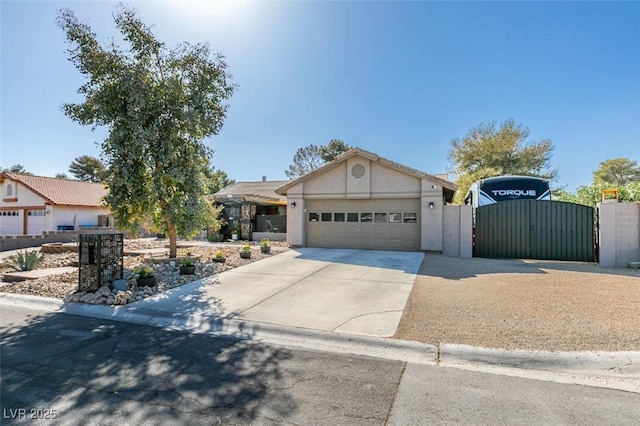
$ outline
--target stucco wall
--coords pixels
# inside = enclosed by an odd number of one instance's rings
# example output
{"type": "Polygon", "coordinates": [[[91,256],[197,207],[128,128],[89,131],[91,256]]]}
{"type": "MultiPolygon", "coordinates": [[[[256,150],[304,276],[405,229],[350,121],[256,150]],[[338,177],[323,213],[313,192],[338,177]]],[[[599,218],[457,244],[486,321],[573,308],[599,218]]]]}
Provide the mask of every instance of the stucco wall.
{"type": "Polygon", "coordinates": [[[287,201],[288,205],[287,210],[287,243],[291,246],[296,247],[305,246],[305,222],[304,218],[306,209],[303,196],[304,190],[304,184],[301,183],[289,189],[287,193],[287,201]],[[295,202],[295,208],[293,206],[295,202]]]}
{"type": "Polygon", "coordinates": [[[14,181],[7,179],[4,182],[1,186],[0,193],[0,207],[22,208],[25,207],[34,207],[43,206],[45,202],[45,199],[36,194],[26,187],[14,181]],[[13,196],[7,196],[7,189],[8,185],[12,185],[13,189],[13,196]],[[17,201],[13,202],[9,202],[1,201],[6,198],[17,198],[17,201]]]}
{"type": "Polygon", "coordinates": [[[627,267],[629,261],[640,261],[640,203],[603,203],[599,205],[599,265],[606,267],[627,267]]]}
{"type": "Polygon", "coordinates": [[[468,258],[472,257],[472,210],[471,206],[444,206],[443,221],[443,254],[449,256],[468,258]]]}
{"type": "Polygon", "coordinates": [[[75,217],[75,224],[77,227],[82,226],[98,226],[98,215],[110,215],[110,209],[106,207],[98,208],[71,206],[50,206],[51,214],[47,215],[52,221],[46,225],[48,226],[47,230],[53,231],[57,230],[57,225],[74,225],[74,215],[75,217]]]}

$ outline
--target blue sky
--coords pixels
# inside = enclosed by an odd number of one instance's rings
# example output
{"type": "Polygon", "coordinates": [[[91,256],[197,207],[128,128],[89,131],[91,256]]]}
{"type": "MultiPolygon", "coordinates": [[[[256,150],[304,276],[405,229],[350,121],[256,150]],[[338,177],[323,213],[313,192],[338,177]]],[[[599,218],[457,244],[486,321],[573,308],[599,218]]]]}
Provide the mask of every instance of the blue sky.
{"type": "MultiPolygon", "coordinates": [[[[139,9],[143,21],[154,26],[155,35],[170,47],[182,42],[209,42],[213,50],[224,54],[238,89],[229,102],[228,117],[220,134],[205,141],[215,152],[212,164],[236,180],[285,179],[285,172],[299,146],[324,144],[335,138],[428,173],[447,172],[450,142],[481,123],[512,118],[530,128],[530,140],[552,139],[555,146],[551,165],[561,173],[556,185],[572,190],[589,183],[600,161],[624,156],[640,162],[640,2],[238,2],[144,1],[127,3],[139,9]]],[[[0,164],[3,168],[19,162],[36,175],[49,176],[68,171],[69,164],[80,155],[100,156],[96,143],[103,139],[104,131],[92,131],[69,120],[60,110],[62,103],[80,101],[76,91],[84,79],[68,61],[64,34],[54,24],[57,9],[70,7],[82,21],[88,22],[104,44],[117,34],[111,16],[116,2],[66,1],[1,1],[1,139],[0,164]]]]}

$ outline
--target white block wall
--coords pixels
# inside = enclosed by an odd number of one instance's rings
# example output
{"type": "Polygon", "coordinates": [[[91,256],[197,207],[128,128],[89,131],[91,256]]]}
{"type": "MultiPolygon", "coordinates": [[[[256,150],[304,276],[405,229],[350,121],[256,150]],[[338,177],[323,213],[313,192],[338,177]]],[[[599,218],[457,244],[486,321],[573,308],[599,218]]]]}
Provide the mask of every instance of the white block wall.
{"type": "Polygon", "coordinates": [[[640,203],[601,203],[599,206],[599,243],[600,247],[599,256],[599,265],[606,267],[627,267],[629,261],[640,261],[640,203]]]}

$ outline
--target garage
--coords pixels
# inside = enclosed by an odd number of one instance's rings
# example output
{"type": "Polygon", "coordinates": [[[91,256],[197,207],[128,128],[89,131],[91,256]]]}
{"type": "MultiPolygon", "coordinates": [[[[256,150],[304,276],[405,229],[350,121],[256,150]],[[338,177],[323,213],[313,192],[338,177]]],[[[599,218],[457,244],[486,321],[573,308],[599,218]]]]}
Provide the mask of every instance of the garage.
{"type": "Polygon", "coordinates": [[[306,223],[307,235],[307,246],[316,247],[346,248],[415,251],[420,250],[420,199],[338,200],[307,200],[307,219],[306,223]]]}
{"type": "Polygon", "coordinates": [[[431,175],[384,158],[374,153],[358,148],[352,148],[332,161],[278,188],[276,194],[287,196],[287,242],[292,247],[347,248],[408,251],[459,252],[459,239],[461,229],[458,211],[449,209],[445,216],[445,205],[451,203],[457,186],[441,175],[431,175]]]}
{"type": "Polygon", "coordinates": [[[44,210],[29,210],[27,213],[27,235],[40,235],[45,231],[46,227],[46,218],[44,210]]]}
{"type": "Polygon", "coordinates": [[[0,213],[0,235],[6,236],[9,235],[22,235],[22,218],[18,210],[2,210],[0,213]]]}

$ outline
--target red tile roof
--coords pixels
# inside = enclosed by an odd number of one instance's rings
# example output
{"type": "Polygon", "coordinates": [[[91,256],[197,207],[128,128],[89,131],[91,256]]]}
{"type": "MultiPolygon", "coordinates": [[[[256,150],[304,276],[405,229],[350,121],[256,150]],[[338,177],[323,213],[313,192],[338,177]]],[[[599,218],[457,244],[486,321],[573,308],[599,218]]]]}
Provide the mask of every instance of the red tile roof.
{"type": "Polygon", "coordinates": [[[89,206],[93,207],[104,206],[103,198],[108,194],[108,189],[106,189],[102,183],[95,183],[36,176],[10,172],[2,172],[0,176],[20,183],[27,187],[53,204],[79,206],[89,206]]]}

